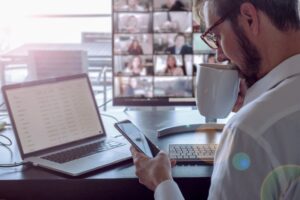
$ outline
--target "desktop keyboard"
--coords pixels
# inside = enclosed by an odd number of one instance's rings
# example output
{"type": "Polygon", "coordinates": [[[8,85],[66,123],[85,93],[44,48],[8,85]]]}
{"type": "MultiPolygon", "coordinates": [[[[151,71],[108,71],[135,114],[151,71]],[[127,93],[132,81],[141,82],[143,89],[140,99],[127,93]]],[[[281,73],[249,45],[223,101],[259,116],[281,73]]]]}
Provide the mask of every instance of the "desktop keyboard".
{"type": "Polygon", "coordinates": [[[121,146],[125,145],[125,143],[122,143],[114,141],[100,141],[102,142],[97,142],[86,145],[71,149],[56,153],[43,157],[41,158],[51,161],[59,163],[65,163],[74,160],[84,157],[92,155],[97,153],[100,152],[108,150],[121,146]]]}
{"type": "Polygon", "coordinates": [[[202,163],[212,164],[214,159],[215,152],[217,148],[218,144],[170,144],[169,147],[169,154],[170,158],[176,160],[178,164],[198,164],[202,163]]]}

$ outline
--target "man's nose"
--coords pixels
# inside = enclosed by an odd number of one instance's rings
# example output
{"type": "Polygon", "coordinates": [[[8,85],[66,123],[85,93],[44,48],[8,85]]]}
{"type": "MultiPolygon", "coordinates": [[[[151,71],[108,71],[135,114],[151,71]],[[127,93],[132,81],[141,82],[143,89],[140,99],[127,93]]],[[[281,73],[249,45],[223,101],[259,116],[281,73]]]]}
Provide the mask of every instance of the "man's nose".
{"type": "Polygon", "coordinates": [[[219,48],[216,50],[217,61],[219,62],[223,62],[228,60],[228,59],[224,53],[221,47],[217,47],[219,48]]]}

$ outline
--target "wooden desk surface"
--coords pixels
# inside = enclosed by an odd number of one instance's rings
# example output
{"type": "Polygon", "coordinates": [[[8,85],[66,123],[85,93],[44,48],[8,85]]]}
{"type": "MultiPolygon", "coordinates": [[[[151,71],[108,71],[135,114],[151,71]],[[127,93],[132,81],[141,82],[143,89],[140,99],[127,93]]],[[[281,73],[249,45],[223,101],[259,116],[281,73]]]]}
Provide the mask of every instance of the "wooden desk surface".
{"type": "MultiPolygon", "coordinates": [[[[57,173],[39,168],[33,167],[0,168],[0,198],[15,199],[55,199],[64,199],[68,198],[77,199],[126,199],[131,198],[136,199],[140,197],[144,199],[153,199],[153,193],[138,183],[134,168],[131,159],[112,167],[101,169],[79,177],[73,178],[57,173]]],[[[111,114],[120,120],[127,119],[131,120],[157,145],[162,149],[168,151],[168,145],[173,143],[218,143],[221,133],[219,132],[209,132],[185,133],[168,136],[158,139],[156,130],[175,125],[183,125],[195,123],[203,123],[204,119],[195,110],[173,111],[130,111],[119,113],[111,113],[107,112],[104,114],[111,114]]],[[[204,165],[199,165],[195,166],[177,166],[172,169],[174,178],[179,185],[184,195],[188,199],[206,199],[210,182],[210,178],[213,167],[204,165]]],[[[2,134],[11,138],[14,142],[10,148],[0,147],[0,163],[8,163],[21,161],[18,150],[11,130],[7,129],[2,134]]],[[[114,136],[119,134],[113,126],[114,120],[105,116],[102,116],[106,129],[108,135],[114,136]]]]}

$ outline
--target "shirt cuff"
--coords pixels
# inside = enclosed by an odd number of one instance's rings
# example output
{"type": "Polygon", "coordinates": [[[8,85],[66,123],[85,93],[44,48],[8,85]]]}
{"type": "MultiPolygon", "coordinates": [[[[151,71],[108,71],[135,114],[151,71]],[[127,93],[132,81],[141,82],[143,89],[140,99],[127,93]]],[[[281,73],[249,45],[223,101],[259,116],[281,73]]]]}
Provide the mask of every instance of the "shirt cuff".
{"type": "Polygon", "coordinates": [[[156,187],[154,195],[155,200],[184,200],[184,198],[178,186],[175,181],[171,180],[167,180],[162,182],[156,187]]]}

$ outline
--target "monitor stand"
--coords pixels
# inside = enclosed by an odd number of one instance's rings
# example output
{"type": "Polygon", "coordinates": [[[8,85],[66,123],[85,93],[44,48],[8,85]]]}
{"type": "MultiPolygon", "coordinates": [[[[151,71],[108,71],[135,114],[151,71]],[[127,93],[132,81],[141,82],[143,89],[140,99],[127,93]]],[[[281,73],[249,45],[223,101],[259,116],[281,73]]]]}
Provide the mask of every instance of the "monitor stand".
{"type": "Polygon", "coordinates": [[[169,127],[157,130],[157,136],[158,138],[166,136],[180,133],[191,132],[198,132],[211,130],[218,131],[222,131],[224,127],[225,124],[219,124],[217,123],[217,119],[207,118],[205,120],[206,123],[202,124],[196,124],[182,125],[169,127]]]}

